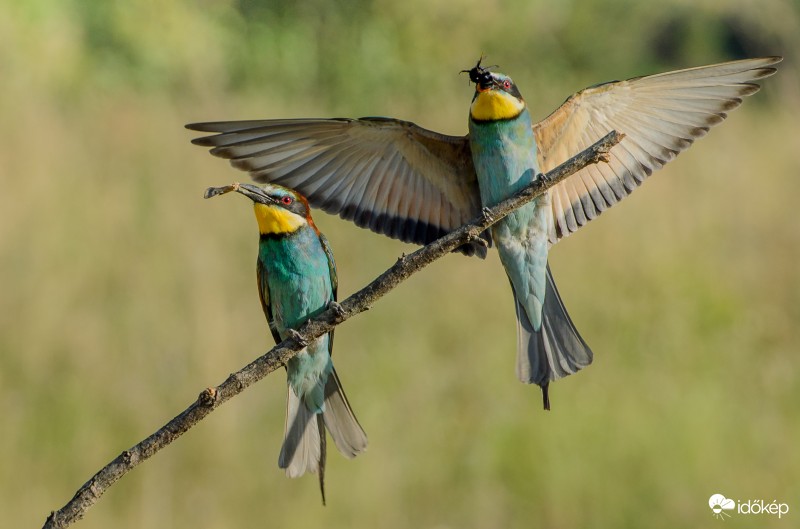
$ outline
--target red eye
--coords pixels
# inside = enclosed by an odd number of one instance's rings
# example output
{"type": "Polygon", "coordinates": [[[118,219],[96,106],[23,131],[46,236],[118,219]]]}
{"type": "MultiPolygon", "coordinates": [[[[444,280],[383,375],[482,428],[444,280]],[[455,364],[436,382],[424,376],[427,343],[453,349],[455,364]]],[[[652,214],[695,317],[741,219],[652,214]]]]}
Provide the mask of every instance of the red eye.
{"type": "Polygon", "coordinates": [[[511,87],[511,83],[509,80],[505,80],[504,79],[503,84],[504,89],[510,89],[511,87]]]}
{"type": "Polygon", "coordinates": [[[291,205],[293,201],[293,199],[292,198],[288,196],[285,196],[281,198],[281,202],[285,205],[291,205]]]}

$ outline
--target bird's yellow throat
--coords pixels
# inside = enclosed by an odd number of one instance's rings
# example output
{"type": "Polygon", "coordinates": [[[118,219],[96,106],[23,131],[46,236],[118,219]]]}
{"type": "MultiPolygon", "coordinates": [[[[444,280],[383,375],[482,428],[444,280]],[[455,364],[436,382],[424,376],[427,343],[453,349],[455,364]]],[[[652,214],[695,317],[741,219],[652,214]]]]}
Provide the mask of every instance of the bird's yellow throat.
{"type": "Polygon", "coordinates": [[[254,209],[259,228],[260,233],[264,235],[278,235],[291,233],[303,226],[307,221],[301,216],[274,205],[269,205],[258,203],[254,203],[254,209]]]}
{"type": "Polygon", "coordinates": [[[487,90],[478,93],[477,97],[473,100],[470,111],[473,119],[477,121],[492,121],[510,119],[519,115],[525,107],[524,102],[501,90],[487,90]]]}

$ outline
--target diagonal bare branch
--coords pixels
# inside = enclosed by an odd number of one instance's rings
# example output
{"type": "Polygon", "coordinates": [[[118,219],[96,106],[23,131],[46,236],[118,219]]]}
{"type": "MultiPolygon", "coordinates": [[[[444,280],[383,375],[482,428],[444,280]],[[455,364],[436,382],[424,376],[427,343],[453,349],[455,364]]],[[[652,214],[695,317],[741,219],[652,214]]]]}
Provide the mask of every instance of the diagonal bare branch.
{"type": "Polygon", "coordinates": [[[512,197],[487,210],[483,214],[443,237],[401,258],[392,266],[369,284],[340,303],[341,309],[330,308],[318,316],[304,323],[299,330],[299,340],[292,338],[285,340],[240,370],[232,374],[219,386],[203,390],[196,401],[150,436],[119,455],[83,484],[65,506],[49,515],[43,529],[62,529],[81,519],[87,510],[96,503],[109,487],[134,468],[158,452],[191,428],[222,404],[283,365],[303,348],[301,341],[310,342],[352,317],[370,308],[375,302],[413,274],[467,242],[477,240],[482,232],[514,210],[529,202],[572,174],[589,165],[608,161],[609,150],[623,139],[623,134],[613,131],[590,147],[546,174],[542,175],[531,184],[512,197]]]}

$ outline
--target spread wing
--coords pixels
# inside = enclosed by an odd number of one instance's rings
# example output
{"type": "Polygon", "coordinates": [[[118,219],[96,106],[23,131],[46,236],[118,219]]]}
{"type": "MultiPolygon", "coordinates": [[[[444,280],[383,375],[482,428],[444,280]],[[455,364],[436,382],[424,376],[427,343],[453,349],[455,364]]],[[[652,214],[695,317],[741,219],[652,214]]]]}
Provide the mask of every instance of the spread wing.
{"type": "Polygon", "coordinates": [[[274,318],[270,303],[270,296],[266,270],[266,268],[259,257],[257,263],[257,283],[260,301],[270,330],[276,343],[280,343],[282,340],[275,326],[274,318]]]}
{"type": "Polygon", "coordinates": [[[574,232],[635,190],[653,171],[661,167],[727,117],[727,113],[740,105],[743,97],[755,93],[761,87],[753,82],[774,74],[781,57],[765,57],[688,69],[598,85],[581,91],[571,97],[546,119],[534,125],[541,170],[546,172],[583,150],[614,129],[627,135],[610,153],[611,163],[593,165],[578,172],[552,188],[552,224],[550,236],[551,245],[574,232]]]}
{"type": "MultiPolygon", "coordinates": [[[[277,183],[297,190],[306,196],[311,205],[353,221],[359,226],[411,243],[424,244],[434,240],[476,216],[480,210],[480,196],[467,138],[442,135],[422,128],[412,123],[388,118],[354,118],[239,121],[189,124],[188,129],[216,134],[194,139],[193,144],[210,147],[212,154],[230,160],[233,167],[248,171],[255,181],[277,183]]],[[[478,244],[460,248],[463,253],[485,256],[486,249],[478,244]]]]}

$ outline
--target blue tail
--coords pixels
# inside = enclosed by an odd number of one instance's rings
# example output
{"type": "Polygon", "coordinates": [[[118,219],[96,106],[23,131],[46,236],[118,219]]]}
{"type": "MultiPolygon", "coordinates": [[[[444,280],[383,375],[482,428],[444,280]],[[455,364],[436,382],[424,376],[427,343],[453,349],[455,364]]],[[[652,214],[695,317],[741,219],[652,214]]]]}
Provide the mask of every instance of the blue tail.
{"type": "Polygon", "coordinates": [[[592,351],[579,334],[568,315],[557,290],[548,264],[542,324],[539,330],[534,330],[525,310],[514,293],[516,309],[518,335],[517,358],[517,376],[523,383],[535,383],[542,388],[544,409],[550,410],[548,390],[549,382],[568,376],[591,364],[593,357],[592,351]]]}

